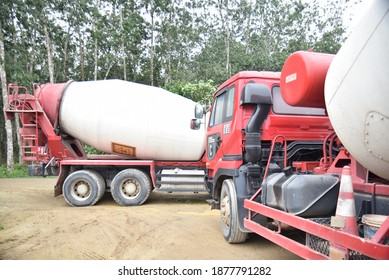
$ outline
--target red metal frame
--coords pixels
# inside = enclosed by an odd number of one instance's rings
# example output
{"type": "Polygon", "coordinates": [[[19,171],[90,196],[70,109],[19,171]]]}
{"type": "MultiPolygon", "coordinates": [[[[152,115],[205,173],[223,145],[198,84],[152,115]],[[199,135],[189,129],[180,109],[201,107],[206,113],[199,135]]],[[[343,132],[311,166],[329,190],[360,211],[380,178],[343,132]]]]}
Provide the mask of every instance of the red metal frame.
{"type": "Polygon", "coordinates": [[[267,217],[288,225],[305,232],[319,237],[339,246],[345,248],[358,252],[374,259],[389,259],[389,245],[378,244],[377,240],[389,235],[389,217],[377,232],[372,240],[368,240],[337,230],[333,228],[321,225],[304,218],[289,214],[279,210],[271,208],[254,201],[246,199],[243,205],[251,212],[248,218],[244,222],[245,227],[281,246],[301,257],[308,259],[329,259],[329,257],[318,252],[304,245],[260,225],[256,223],[250,218],[253,212],[267,217]]]}
{"type": "Polygon", "coordinates": [[[282,138],[281,142],[284,147],[284,163],[283,161],[284,168],[286,167],[287,163],[287,140],[285,136],[281,135],[276,135],[272,140],[272,144],[270,150],[270,152],[267,164],[263,178],[263,180],[265,180],[267,176],[269,165],[270,165],[274,149],[274,147],[277,142],[278,138],[282,138]]]}
{"type": "Polygon", "coordinates": [[[58,112],[53,112],[50,120],[45,110],[47,109],[51,112],[50,105],[44,110],[42,106],[45,98],[47,105],[51,100],[57,109],[62,92],[68,84],[51,84],[34,89],[35,95],[29,94],[27,88],[11,84],[8,87],[8,104],[5,113],[7,119],[13,119],[15,113],[20,114],[22,126],[20,131],[22,141],[27,140],[28,144],[21,143],[21,147],[26,149],[31,153],[25,153],[23,157],[23,161],[28,161],[44,163],[48,163],[53,156],[56,160],[71,159],[79,159],[80,155],[68,149],[64,143],[61,135],[57,135],[55,131],[58,112]],[[50,94],[42,95],[42,90],[48,88],[54,89],[54,94],[50,100],[50,94]]]}
{"type": "Polygon", "coordinates": [[[376,195],[389,196],[389,186],[387,182],[383,181],[378,181],[370,182],[369,177],[369,171],[365,168],[351,156],[345,148],[341,148],[339,153],[336,158],[329,163],[321,162],[319,167],[314,168],[314,172],[318,174],[335,174],[340,175],[342,172],[343,164],[336,164],[341,160],[348,162],[351,170],[353,187],[354,191],[366,193],[376,195]]]}

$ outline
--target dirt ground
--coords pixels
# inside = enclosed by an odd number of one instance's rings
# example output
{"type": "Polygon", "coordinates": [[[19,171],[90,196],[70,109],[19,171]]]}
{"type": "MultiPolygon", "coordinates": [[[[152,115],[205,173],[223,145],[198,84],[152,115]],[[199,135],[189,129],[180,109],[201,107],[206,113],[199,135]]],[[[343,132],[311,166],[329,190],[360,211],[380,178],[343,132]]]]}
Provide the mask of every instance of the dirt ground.
{"type": "Polygon", "coordinates": [[[298,259],[295,255],[256,235],[252,235],[246,243],[233,245],[226,244],[219,228],[219,210],[211,210],[205,200],[209,196],[205,194],[166,194],[153,192],[146,204],[138,207],[123,207],[116,204],[108,192],[96,206],[81,208],[70,207],[61,196],[53,198],[53,188],[56,178],[24,178],[22,179],[0,179],[0,259],[7,260],[33,259],[44,260],[87,260],[98,259],[121,260],[212,260],[231,259],[242,260],[246,259],[253,260],[261,259],[265,260],[298,259]]]}

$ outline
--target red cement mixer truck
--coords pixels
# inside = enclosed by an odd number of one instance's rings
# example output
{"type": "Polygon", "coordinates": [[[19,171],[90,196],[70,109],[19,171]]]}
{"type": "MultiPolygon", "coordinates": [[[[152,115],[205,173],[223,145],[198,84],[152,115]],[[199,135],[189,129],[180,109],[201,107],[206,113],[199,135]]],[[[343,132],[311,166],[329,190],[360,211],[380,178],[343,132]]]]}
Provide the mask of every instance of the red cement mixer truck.
{"type": "Polygon", "coordinates": [[[389,35],[389,2],[377,0],[336,56],[311,52],[295,52],[287,59],[281,73],[248,71],[238,73],[222,84],[215,93],[210,112],[205,113],[202,106],[182,97],[158,88],[117,80],[74,82],[34,86],[33,95],[23,87],[10,84],[6,117],[11,120],[18,113],[22,124],[21,133],[23,159],[28,162],[30,175],[59,175],[54,191],[55,196],[62,195],[71,206],[91,206],[98,202],[105,192],[110,192],[117,203],[124,206],[142,205],[152,190],[170,192],[184,191],[195,192],[208,191],[212,196],[208,202],[216,209],[220,209],[221,230],[228,243],[243,243],[250,234],[257,233],[305,259],[389,259],[389,82],[389,35]],[[83,149],[83,142],[106,153],[102,155],[87,156],[83,149]],[[290,229],[304,235],[304,241],[288,238],[290,229]]]}

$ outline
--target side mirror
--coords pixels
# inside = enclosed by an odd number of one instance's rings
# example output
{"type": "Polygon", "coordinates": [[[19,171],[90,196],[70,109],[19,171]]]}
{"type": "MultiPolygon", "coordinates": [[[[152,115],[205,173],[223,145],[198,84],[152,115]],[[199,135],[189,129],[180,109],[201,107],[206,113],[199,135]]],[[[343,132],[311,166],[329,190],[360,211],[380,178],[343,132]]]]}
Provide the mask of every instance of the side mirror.
{"type": "Polygon", "coordinates": [[[202,119],[204,115],[204,109],[202,105],[198,104],[196,104],[195,109],[195,118],[198,119],[202,119]]]}
{"type": "Polygon", "coordinates": [[[192,119],[191,121],[190,128],[193,130],[199,130],[201,126],[201,119],[192,119]]]}

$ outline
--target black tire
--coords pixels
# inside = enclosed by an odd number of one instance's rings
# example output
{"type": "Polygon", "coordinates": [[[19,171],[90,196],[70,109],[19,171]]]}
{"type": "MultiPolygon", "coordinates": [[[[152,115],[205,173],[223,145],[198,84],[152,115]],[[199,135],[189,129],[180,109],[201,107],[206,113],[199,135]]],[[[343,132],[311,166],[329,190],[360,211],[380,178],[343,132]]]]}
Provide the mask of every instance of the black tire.
{"type": "Polygon", "coordinates": [[[64,198],[69,205],[78,207],[87,206],[91,206],[95,204],[100,200],[104,193],[106,188],[104,179],[99,173],[93,170],[80,170],[70,174],[65,180],[62,189],[64,198]]]}
{"type": "Polygon", "coordinates": [[[126,206],[137,206],[141,205],[146,201],[150,194],[152,185],[149,176],[144,172],[140,170],[136,169],[125,169],[118,173],[113,179],[111,183],[111,193],[113,198],[119,205],[126,206]]]}
{"type": "Polygon", "coordinates": [[[220,198],[220,213],[221,211],[220,221],[222,232],[225,239],[228,243],[232,244],[245,242],[249,234],[241,231],[239,227],[238,215],[237,206],[237,199],[235,187],[234,183],[232,179],[227,179],[223,181],[220,198]]]}

